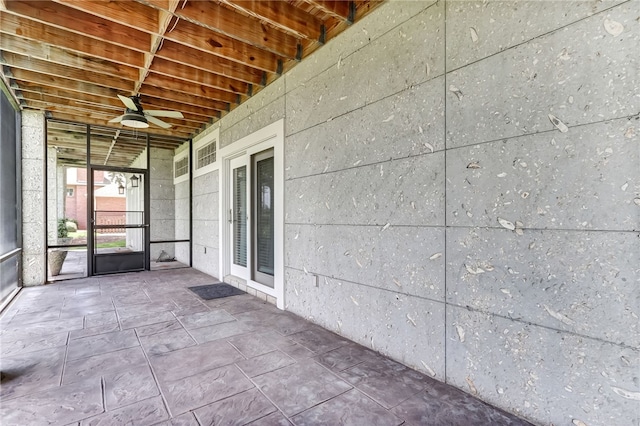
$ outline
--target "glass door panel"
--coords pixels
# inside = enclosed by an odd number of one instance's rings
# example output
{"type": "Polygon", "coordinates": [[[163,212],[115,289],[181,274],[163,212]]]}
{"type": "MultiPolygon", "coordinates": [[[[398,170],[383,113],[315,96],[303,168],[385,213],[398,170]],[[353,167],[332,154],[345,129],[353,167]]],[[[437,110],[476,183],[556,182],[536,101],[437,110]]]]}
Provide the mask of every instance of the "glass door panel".
{"type": "Polygon", "coordinates": [[[274,167],[273,149],[253,156],[253,164],[254,178],[252,196],[254,211],[254,216],[253,242],[255,240],[253,256],[253,280],[273,288],[274,262],[274,167]]]}
{"type": "Polygon", "coordinates": [[[242,277],[246,276],[248,246],[247,237],[248,206],[247,197],[247,171],[246,160],[245,157],[231,160],[231,185],[230,192],[231,198],[230,202],[231,208],[229,219],[230,225],[232,259],[231,274],[242,277]]]}

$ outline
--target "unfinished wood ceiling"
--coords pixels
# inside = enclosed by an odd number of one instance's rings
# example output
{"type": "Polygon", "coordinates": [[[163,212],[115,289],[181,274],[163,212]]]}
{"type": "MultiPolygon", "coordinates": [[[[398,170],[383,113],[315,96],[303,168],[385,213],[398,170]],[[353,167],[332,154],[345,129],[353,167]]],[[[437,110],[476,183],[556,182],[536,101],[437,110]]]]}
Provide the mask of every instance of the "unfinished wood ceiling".
{"type": "Polygon", "coordinates": [[[151,133],[185,139],[195,136],[205,127],[242,103],[379,4],[380,0],[333,1],[325,0],[219,0],[215,1],[177,0],[97,1],[79,0],[0,0],[0,58],[3,78],[23,109],[45,110],[49,118],[110,127],[107,121],[124,113],[124,107],[117,95],[140,95],[143,108],[149,110],[176,110],[185,115],[183,119],[161,118],[173,126],[167,130],[151,125],[147,131],[151,133]]]}

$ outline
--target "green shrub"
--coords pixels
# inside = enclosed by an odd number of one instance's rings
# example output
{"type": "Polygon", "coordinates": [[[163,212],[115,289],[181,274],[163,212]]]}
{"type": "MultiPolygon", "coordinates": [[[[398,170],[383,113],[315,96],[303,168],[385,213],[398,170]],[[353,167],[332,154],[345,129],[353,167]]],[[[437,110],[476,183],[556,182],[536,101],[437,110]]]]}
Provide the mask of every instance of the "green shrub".
{"type": "Polygon", "coordinates": [[[66,222],[66,228],[69,233],[73,233],[77,232],[78,229],[77,224],[72,221],[68,220],[66,222]]]}
{"type": "Polygon", "coordinates": [[[68,236],[68,232],[66,224],[66,219],[62,218],[64,219],[58,219],[57,224],[57,237],[60,238],[67,238],[68,236]]]}

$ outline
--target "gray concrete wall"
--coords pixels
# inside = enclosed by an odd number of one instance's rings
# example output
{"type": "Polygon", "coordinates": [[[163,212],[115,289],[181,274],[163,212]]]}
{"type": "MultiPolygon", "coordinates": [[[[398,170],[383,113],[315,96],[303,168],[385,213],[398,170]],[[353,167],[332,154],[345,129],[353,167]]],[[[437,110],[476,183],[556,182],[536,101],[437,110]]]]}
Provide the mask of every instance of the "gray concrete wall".
{"type": "MultiPolygon", "coordinates": [[[[149,169],[150,191],[150,235],[151,241],[166,240],[174,240],[176,229],[175,217],[176,213],[175,204],[175,190],[173,182],[173,150],[168,149],[150,148],[150,165],[149,169]]],[[[151,251],[150,255],[152,260],[158,259],[162,251],[166,252],[169,257],[175,257],[175,243],[162,243],[160,244],[151,244],[151,251]]]]}
{"type": "MultiPolygon", "coordinates": [[[[638,425],[640,346],[639,308],[640,206],[638,55],[640,33],[638,1],[572,2],[560,1],[468,2],[394,1],[384,5],[218,122],[223,147],[278,119],[285,118],[285,308],[504,409],[541,424],[638,425]]],[[[209,184],[195,184],[194,235],[217,232],[217,171],[209,184]]],[[[194,249],[194,267],[216,269],[194,249]]]]}
{"type": "Polygon", "coordinates": [[[198,177],[193,182],[193,202],[192,206],[193,224],[194,231],[193,236],[193,263],[196,268],[211,275],[219,277],[219,223],[218,218],[219,170],[214,171],[198,177]]]}
{"type": "MultiPolygon", "coordinates": [[[[46,180],[45,171],[45,119],[43,114],[31,111],[22,111],[22,212],[23,254],[22,273],[24,286],[40,285],[45,283],[47,269],[45,263],[46,239],[45,233],[46,225],[46,211],[44,203],[45,185],[46,180]]],[[[50,166],[55,177],[56,164],[54,160],[50,166]]]]}

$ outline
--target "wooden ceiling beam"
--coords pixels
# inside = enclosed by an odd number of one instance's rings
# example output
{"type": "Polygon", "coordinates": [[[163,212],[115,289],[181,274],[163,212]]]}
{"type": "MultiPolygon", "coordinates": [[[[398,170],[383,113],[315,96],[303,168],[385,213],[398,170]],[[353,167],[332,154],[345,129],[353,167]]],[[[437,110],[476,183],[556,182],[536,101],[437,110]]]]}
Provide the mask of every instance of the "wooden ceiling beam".
{"type": "Polygon", "coordinates": [[[0,12],[0,32],[62,48],[99,58],[139,68],[144,65],[144,54],[103,41],[98,40],[53,27],[21,17],[0,12]]]}
{"type": "MultiPolygon", "coordinates": [[[[166,109],[178,111],[198,116],[204,120],[208,120],[212,118],[219,118],[220,114],[220,110],[205,107],[201,105],[199,106],[168,100],[164,97],[163,99],[145,94],[142,98],[142,102],[147,109],[166,109]]],[[[226,105],[219,104],[220,107],[224,106],[226,109],[226,105]]]]}
{"type": "Polygon", "coordinates": [[[7,52],[2,54],[2,58],[0,58],[0,62],[14,69],[30,70],[36,72],[47,75],[67,78],[82,82],[95,84],[101,86],[118,90],[126,91],[130,91],[133,87],[134,82],[123,79],[117,76],[100,74],[93,73],[89,73],[82,69],[53,63],[12,53],[7,52]]]}
{"type": "MultiPolygon", "coordinates": [[[[51,118],[76,122],[81,123],[95,124],[96,123],[107,123],[111,116],[100,114],[85,114],[79,115],[70,113],[58,112],[51,112],[51,118]]],[[[176,126],[171,129],[165,130],[154,126],[153,128],[149,127],[149,132],[152,133],[162,135],[172,136],[186,139],[190,137],[191,132],[183,130],[176,126]]],[[[147,132],[140,132],[141,135],[147,132]]],[[[119,127],[113,127],[117,129],[119,127]]]]}
{"type": "Polygon", "coordinates": [[[214,2],[206,1],[189,1],[182,4],[182,7],[176,10],[175,15],[180,18],[202,26],[208,29],[262,49],[269,51],[281,57],[292,59],[296,57],[299,42],[299,38],[283,31],[271,25],[267,25],[253,17],[243,15],[235,12],[231,9],[214,2]]]}
{"type": "Polygon", "coordinates": [[[96,15],[108,20],[150,33],[157,33],[159,26],[159,14],[152,12],[149,7],[141,3],[133,1],[115,1],[93,0],[52,0],[58,3],[89,13],[96,15]]]}
{"type": "Polygon", "coordinates": [[[268,72],[274,73],[277,71],[279,61],[286,59],[265,50],[260,49],[239,41],[230,38],[221,34],[216,34],[205,28],[194,24],[185,20],[179,20],[174,29],[164,34],[164,38],[192,48],[248,66],[268,72]]]}
{"type": "Polygon", "coordinates": [[[116,75],[123,79],[135,81],[138,75],[138,69],[121,64],[107,61],[88,56],[61,48],[43,43],[34,43],[30,40],[15,35],[0,33],[0,45],[4,53],[13,53],[37,59],[51,63],[83,69],[86,73],[96,73],[110,75],[116,75]]]}
{"type": "Polygon", "coordinates": [[[43,100],[48,97],[52,97],[66,100],[89,106],[100,106],[107,107],[115,111],[122,113],[125,107],[119,99],[78,92],[69,91],[64,89],[40,85],[19,80],[18,85],[20,88],[17,94],[19,98],[30,98],[38,100],[43,100]]]}
{"type": "MultiPolygon", "coordinates": [[[[80,105],[70,105],[67,103],[58,103],[51,99],[44,101],[27,97],[23,97],[26,104],[30,107],[48,111],[53,113],[60,112],[75,114],[88,114],[93,115],[98,114],[102,114],[106,116],[105,125],[109,120],[122,114],[122,111],[115,111],[108,109],[91,106],[91,107],[80,105]]],[[[187,114],[183,119],[159,118],[175,127],[180,127],[184,129],[190,129],[194,131],[198,129],[204,124],[208,122],[206,119],[196,118],[192,115],[187,114]]]]}
{"type": "Polygon", "coordinates": [[[72,100],[47,96],[43,99],[39,99],[35,96],[31,96],[27,93],[23,92],[23,96],[19,99],[23,99],[28,106],[53,112],[56,111],[80,113],[101,113],[111,115],[114,117],[122,114],[123,112],[107,108],[104,108],[93,105],[74,104],[72,100]]]}
{"type": "Polygon", "coordinates": [[[11,78],[25,82],[34,83],[40,85],[48,86],[71,92],[77,92],[117,99],[118,90],[111,89],[61,77],[53,76],[15,68],[11,70],[11,78]]]}
{"type": "Polygon", "coordinates": [[[355,16],[355,12],[356,10],[354,1],[344,0],[306,0],[304,1],[321,10],[326,14],[344,22],[353,23],[355,16]]]}
{"type": "Polygon", "coordinates": [[[237,103],[239,95],[229,92],[202,85],[199,85],[183,80],[169,78],[156,74],[150,73],[145,80],[145,86],[154,86],[159,88],[173,91],[217,101],[228,103],[237,103]]]}
{"type": "Polygon", "coordinates": [[[139,78],[132,94],[137,95],[149,72],[150,68],[157,52],[161,47],[163,42],[163,38],[162,36],[166,31],[171,22],[172,16],[172,12],[177,8],[178,0],[167,0],[167,5],[168,11],[157,11],[158,18],[157,23],[158,23],[157,32],[152,35],[149,50],[145,55],[144,66],[140,71],[139,78]]]}
{"type": "Polygon", "coordinates": [[[221,0],[221,2],[247,15],[266,22],[299,37],[314,41],[318,41],[320,39],[323,22],[285,1],[271,0],[221,0]]]}
{"type": "Polygon", "coordinates": [[[265,77],[264,71],[237,63],[224,58],[203,52],[171,41],[165,40],[160,50],[156,53],[156,57],[160,57],[171,61],[217,74],[256,85],[264,85],[265,77]]]}
{"type": "Polygon", "coordinates": [[[143,104],[146,96],[150,96],[155,98],[164,99],[180,103],[188,104],[196,107],[201,106],[220,111],[227,111],[230,107],[228,103],[206,99],[188,94],[176,92],[156,87],[155,86],[143,85],[139,91],[142,96],[143,94],[142,100],[143,104]]]}
{"type": "Polygon", "coordinates": [[[192,67],[167,60],[163,58],[156,57],[150,71],[170,78],[176,78],[187,81],[193,84],[206,86],[234,93],[246,95],[249,89],[249,84],[245,82],[233,79],[192,67]]]}
{"type": "Polygon", "coordinates": [[[23,17],[73,33],[107,42],[142,52],[148,52],[151,42],[151,38],[149,34],[99,17],[61,4],[43,0],[13,0],[7,3],[7,11],[15,15],[23,17]]]}
{"type": "Polygon", "coordinates": [[[67,78],[60,77],[56,77],[32,71],[23,70],[16,68],[11,70],[11,75],[10,77],[21,82],[20,84],[29,83],[35,85],[52,87],[72,92],[87,93],[91,95],[100,96],[117,99],[118,94],[117,90],[78,81],[67,78]]]}

